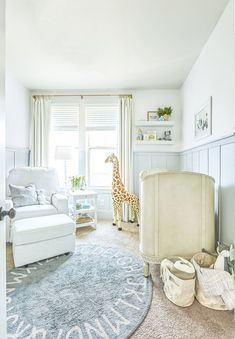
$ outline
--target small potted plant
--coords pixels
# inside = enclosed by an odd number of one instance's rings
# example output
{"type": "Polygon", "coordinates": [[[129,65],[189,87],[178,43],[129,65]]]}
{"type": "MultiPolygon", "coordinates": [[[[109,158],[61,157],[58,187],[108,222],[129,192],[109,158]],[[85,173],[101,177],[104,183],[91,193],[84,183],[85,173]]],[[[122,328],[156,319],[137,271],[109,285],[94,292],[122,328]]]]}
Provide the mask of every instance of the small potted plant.
{"type": "Polygon", "coordinates": [[[169,107],[159,108],[158,107],[157,113],[160,121],[166,121],[170,120],[171,115],[173,111],[172,107],[170,105],[169,107]]]}
{"type": "Polygon", "coordinates": [[[70,179],[73,191],[74,190],[83,189],[85,185],[85,176],[72,176],[70,179]]]}
{"type": "Polygon", "coordinates": [[[166,121],[170,120],[171,115],[173,111],[172,107],[170,106],[168,107],[164,107],[164,120],[166,121]]]}

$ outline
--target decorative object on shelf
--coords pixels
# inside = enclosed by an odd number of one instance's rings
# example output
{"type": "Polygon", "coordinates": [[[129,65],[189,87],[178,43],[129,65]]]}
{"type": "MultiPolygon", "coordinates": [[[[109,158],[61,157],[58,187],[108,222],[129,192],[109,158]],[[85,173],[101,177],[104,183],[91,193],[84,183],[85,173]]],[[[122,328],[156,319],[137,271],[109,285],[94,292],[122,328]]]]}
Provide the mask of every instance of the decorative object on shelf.
{"type": "Polygon", "coordinates": [[[169,129],[168,131],[164,131],[164,135],[163,140],[167,141],[171,141],[172,140],[171,137],[171,132],[169,129]]]}
{"type": "Polygon", "coordinates": [[[82,208],[85,209],[91,208],[90,207],[91,205],[90,204],[87,200],[87,198],[82,204],[82,208]]]}
{"type": "Polygon", "coordinates": [[[85,176],[72,176],[70,179],[72,187],[73,190],[80,189],[85,189],[85,176]]]}
{"type": "Polygon", "coordinates": [[[112,163],[113,165],[112,188],[112,199],[114,214],[114,221],[113,225],[116,225],[117,221],[118,223],[118,230],[122,230],[121,224],[122,214],[122,204],[124,203],[128,203],[131,208],[132,212],[132,221],[133,223],[136,215],[138,223],[137,225],[139,225],[139,214],[140,210],[139,199],[137,196],[126,191],[121,178],[119,168],[119,163],[118,158],[114,155],[116,154],[111,154],[105,161],[105,163],[112,163]]]}
{"type": "Polygon", "coordinates": [[[170,105],[169,107],[165,107],[164,110],[164,120],[166,121],[170,120],[171,115],[173,111],[172,107],[170,105]]]}
{"type": "Polygon", "coordinates": [[[147,114],[147,120],[150,121],[157,121],[158,120],[158,116],[157,111],[148,111],[147,114]]]}
{"type": "Polygon", "coordinates": [[[160,107],[158,108],[157,113],[158,116],[160,121],[169,121],[172,113],[173,111],[172,107],[170,106],[168,107],[160,108],[160,107]]]}
{"type": "Polygon", "coordinates": [[[80,203],[76,203],[76,210],[80,210],[82,208],[82,204],[80,203]]]}
{"type": "Polygon", "coordinates": [[[144,133],[144,137],[143,140],[148,141],[156,141],[157,139],[157,135],[156,131],[146,131],[148,132],[144,133]]]}
{"type": "Polygon", "coordinates": [[[143,140],[143,134],[141,129],[139,128],[137,132],[137,135],[136,140],[143,140]]]}
{"type": "Polygon", "coordinates": [[[195,115],[195,139],[199,139],[210,136],[212,133],[211,121],[212,111],[212,97],[210,97],[207,101],[195,115]]]}

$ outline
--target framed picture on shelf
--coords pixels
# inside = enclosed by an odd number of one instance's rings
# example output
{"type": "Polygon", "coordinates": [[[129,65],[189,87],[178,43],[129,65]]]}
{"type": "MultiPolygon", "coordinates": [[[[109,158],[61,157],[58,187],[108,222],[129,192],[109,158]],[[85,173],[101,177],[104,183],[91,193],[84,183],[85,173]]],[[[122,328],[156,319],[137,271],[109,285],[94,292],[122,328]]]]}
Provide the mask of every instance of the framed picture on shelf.
{"type": "Polygon", "coordinates": [[[150,121],[157,121],[158,120],[158,116],[157,111],[148,111],[147,114],[147,120],[150,121]]]}
{"type": "Polygon", "coordinates": [[[195,115],[194,130],[195,128],[195,139],[199,140],[199,139],[207,137],[211,135],[212,133],[212,122],[211,124],[212,116],[212,97],[210,97],[207,101],[195,115]]]}
{"type": "Polygon", "coordinates": [[[157,139],[157,135],[156,131],[146,131],[148,132],[144,133],[144,140],[147,141],[156,141],[157,139]]]}

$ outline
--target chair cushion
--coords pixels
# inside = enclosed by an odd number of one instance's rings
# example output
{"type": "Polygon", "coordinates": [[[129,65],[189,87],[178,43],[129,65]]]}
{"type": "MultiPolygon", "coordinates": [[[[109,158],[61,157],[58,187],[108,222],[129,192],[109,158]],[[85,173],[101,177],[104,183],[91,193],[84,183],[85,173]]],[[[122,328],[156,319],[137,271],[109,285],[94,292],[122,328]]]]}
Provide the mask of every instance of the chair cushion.
{"type": "Polygon", "coordinates": [[[14,223],[12,231],[13,241],[14,245],[21,245],[30,243],[43,241],[72,234],[75,232],[75,224],[73,220],[66,215],[62,214],[56,214],[58,215],[39,217],[35,218],[31,218],[19,220],[14,223]]]}
{"type": "Polygon", "coordinates": [[[32,206],[27,206],[16,208],[16,216],[14,220],[14,221],[27,218],[33,218],[43,216],[53,215],[58,214],[57,209],[52,205],[30,205],[32,206]]]}
{"type": "Polygon", "coordinates": [[[37,205],[39,204],[36,190],[35,185],[31,184],[27,185],[26,187],[22,186],[13,185],[9,184],[9,188],[10,190],[13,203],[13,204],[15,208],[25,206],[33,205],[37,205]]]}

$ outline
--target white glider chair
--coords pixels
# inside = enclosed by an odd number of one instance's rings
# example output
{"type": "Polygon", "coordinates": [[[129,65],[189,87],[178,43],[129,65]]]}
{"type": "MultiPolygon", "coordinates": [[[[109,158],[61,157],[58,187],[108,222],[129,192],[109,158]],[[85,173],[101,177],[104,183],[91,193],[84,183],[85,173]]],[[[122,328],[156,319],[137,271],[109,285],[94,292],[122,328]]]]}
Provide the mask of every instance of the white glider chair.
{"type": "MultiPolygon", "coordinates": [[[[24,187],[20,188],[15,186],[25,186],[34,185],[37,196],[38,204],[24,206],[15,208],[16,212],[15,218],[8,222],[8,241],[12,242],[13,255],[15,267],[18,267],[66,253],[74,252],[75,248],[75,223],[68,215],[68,198],[59,192],[59,184],[56,170],[51,168],[23,167],[25,168],[17,168],[10,171],[7,181],[7,191],[10,196],[9,184],[13,185],[10,190],[22,192],[22,199],[25,199],[24,187]]],[[[9,198],[7,209],[9,209],[14,205],[9,198]]],[[[18,198],[21,199],[20,194],[18,198]]],[[[16,198],[14,195],[14,201],[16,198]]]]}
{"type": "Polygon", "coordinates": [[[66,196],[60,193],[59,183],[57,174],[56,170],[52,168],[32,167],[21,167],[10,170],[7,180],[7,195],[6,206],[7,210],[13,207],[13,203],[10,196],[9,184],[14,185],[21,186],[25,186],[30,184],[34,184],[37,189],[43,189],[46,197],[52,204],[38,205],[33,205],[20,207],[16,208],[16,218],[7,221],[7,241],[11,241],[11,226],[17,221],[23,219],[40,217],[61,214],[68,214],[68,200],[66,196]]]}

